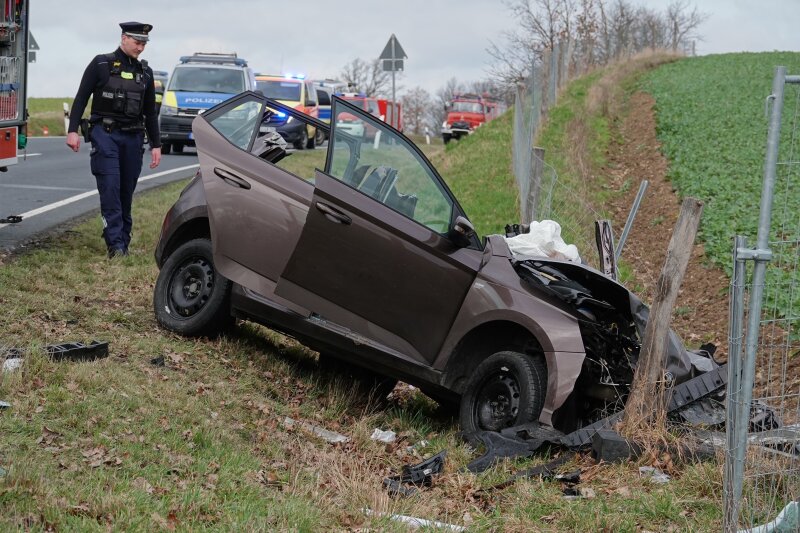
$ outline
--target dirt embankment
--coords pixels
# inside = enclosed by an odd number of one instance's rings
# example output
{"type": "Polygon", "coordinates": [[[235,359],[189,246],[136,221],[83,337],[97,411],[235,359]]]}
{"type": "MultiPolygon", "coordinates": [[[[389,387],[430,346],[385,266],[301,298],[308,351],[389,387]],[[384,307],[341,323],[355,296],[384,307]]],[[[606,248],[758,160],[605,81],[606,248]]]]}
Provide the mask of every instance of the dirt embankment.
{"type": "MultiPolygon", "coordinates": [[[[653,98],[648,94],[636,91],[612,118],[615,134],[607,156],[608,166],[602,170],[611,189],[625,191],[614,196],[605,207],[612,213],[615,228],[623,228],[641,182],[646,179],[649,184],[624,248],[622,259],[631,266],[640,295],[649,302],[665,259],[668,243],[679,214],[681,199],[667,178],[668,162],[662,154],[657,140],[653,98]]],[[[672,327],[682,338],[689,349],[711,341],[718,346],[716,360],[725,360],[727,353],[728,314],[728,297],[729,281],[724,272],[707,261],[702,244],[696,242],[673,314],[672,327]]]]}

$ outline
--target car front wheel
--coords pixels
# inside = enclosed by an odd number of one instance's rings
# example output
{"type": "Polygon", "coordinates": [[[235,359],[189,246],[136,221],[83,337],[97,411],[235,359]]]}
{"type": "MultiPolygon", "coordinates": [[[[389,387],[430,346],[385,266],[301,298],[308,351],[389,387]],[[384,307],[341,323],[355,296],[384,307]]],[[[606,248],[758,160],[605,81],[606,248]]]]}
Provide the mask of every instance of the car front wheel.
{"type": "Polygon", "coordinates": [[[462,430],[466,433],[483,430],[496,431],[538,420],[544,404],[547,382],[547,371],[544,359],[540,356],[532,356],[510,351],[503,351],[494,354],[485,360],[475,369],[466,386],[460,404],[460,422],[462,430]]]}
{"type": "Polygon", "coordinates": [[[234,320],[230,313],[230,302],[231,282],[216,272],[213,264],[211,240],[205,238],[191,240],[181,245],[167,258],[160,271],[154,291],[154,311],[158,322],[162,327],[185,336],[214,336],[231,326],[234,320]]]}
{"type": "Polygon", "coordinates": [[[299,139],[293,143],[294,148],[298,150],[302,150],[306,148],[306,146],[309,141],[307,132],[304,126],[301,131],[299,139]]]}

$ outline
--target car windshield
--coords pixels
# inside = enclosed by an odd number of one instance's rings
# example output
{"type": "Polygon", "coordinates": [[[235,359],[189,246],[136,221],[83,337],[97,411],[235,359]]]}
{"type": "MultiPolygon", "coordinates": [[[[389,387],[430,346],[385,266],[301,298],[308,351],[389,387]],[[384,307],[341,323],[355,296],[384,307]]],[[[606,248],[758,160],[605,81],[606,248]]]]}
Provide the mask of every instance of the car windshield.
{"type": "Polygon", "coordinates": [[[240,70],[210,67],[176,67],[170,79],[169,90],[176,91],[237,94],[245,90],[245,83],[244,72],[240,70]]]}
{"type": "Polygon", "coordinates": [[[276,80],[257,80],[257,89],[262,91],[265,96],[271,98],[278,100],[300,101],[301,97],[301,83],[299,82],[276,80]]]}
{"type": "Polygon", "coordinates": [[[479,113],[483,113],[483,105],[479,103],[473,102],[457,101],[452,104],[452,111],[461,112],[479,113]]]}

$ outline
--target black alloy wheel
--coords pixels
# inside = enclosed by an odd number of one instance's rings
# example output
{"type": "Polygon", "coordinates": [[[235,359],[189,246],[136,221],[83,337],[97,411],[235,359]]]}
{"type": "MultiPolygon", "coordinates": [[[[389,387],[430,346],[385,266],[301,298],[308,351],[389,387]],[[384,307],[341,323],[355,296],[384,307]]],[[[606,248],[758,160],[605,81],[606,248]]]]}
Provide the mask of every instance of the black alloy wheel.
{"type": "Polygon", "coordinates": [[[195,239],[187,242],[177,248],[167,259],[162,267],[157,280],[154,295],[154,311],[159,324],[172,331],[187,336],[214,336],[234,323],[230,313],[230,300],[231,282],[216,272],[213,264],[210,239],[195,239]]]}
{"type": "Polygon", "coordinates": [[[537,420],[544,405],[547,372],[545,362],[541,356],[532,356],[510,351],[503,351],[495,354],[483,361],[474,371],[465,388],[460,407],[460,422],[463,431],[468,433],[481,430],[496,431],[537,420]]]}

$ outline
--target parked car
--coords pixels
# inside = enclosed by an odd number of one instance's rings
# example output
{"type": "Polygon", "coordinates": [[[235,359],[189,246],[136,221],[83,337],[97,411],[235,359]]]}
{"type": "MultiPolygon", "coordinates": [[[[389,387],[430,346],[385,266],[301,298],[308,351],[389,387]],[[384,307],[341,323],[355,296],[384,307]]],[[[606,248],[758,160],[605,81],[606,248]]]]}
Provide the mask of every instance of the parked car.
{"type": "MultiPolygon", "coordinates": [[[[266,97],[274,99],[313,118],[319,118],[319,113],[316,90],[310,80],[306,80],[303,76],[281,75],[270,75],[256,74],[257,89],[261,91],[266,97]]],[[[275,114],[268,124],[263,125],[263,134],[273,130],[278,132],[285,140],[299,150],[307,148],[312,149],[325,141],[324,132],[302,122],[296,121],[289,115],[275,114]]]]}
{"type": "MultiPolygon", "coordinates": [[[[511,251],[504,235],[479,238],[457,198],[417,146],[388,124],[342,98],[333,96],[330,141],[324,163],[310,176],[298,176],[279,165],[287,156],[285,140],[275,132],[262,131],[277,112],[327,132],[330,126],[252,91],[219,105],[193,120],[201,169],[165,216],[155,255],[160,270],[154,292],[154,312],[160,326],[186,336],[214,335],[231,327],[235,318],[257,322],[292,336],[320,353],[320,361],[337,361],[362,367],[390,386],[402,379],[444,404],[458,404],[463,430],[494,430],[535,421],[567,431],[597,418],[609,405],[623,401],[629,389],[646,320],[646,307],[623,286],[584,264],[539,257],[517,257],[511,251]],[[349,115],[381,132],[377,148],[338,128],[341,116],[349,115]]],[[[672,334],[668,370],[675,383],[687,379],[695,372],[690,354],[672,334]]]]}

